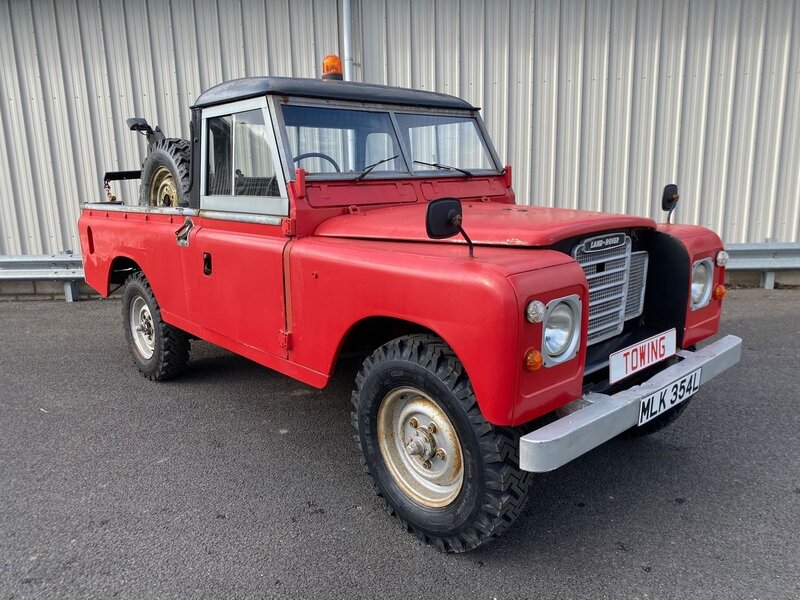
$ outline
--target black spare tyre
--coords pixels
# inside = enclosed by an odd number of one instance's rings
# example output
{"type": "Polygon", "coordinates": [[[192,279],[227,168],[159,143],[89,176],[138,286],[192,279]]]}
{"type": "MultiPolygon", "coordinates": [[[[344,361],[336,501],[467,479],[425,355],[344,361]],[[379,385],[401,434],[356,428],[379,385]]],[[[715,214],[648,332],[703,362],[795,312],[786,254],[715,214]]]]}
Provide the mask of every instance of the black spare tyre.
{"type": "Polygon", "coordinates": [[[139,200],[139,204],[145,206],[170,207],[187,206],[191,163],[190,157],[191,149],[189,141],[176,138],[167,138],[156,141],[149,147],[149,151],[142,165],[142,173],[139,200]]]}

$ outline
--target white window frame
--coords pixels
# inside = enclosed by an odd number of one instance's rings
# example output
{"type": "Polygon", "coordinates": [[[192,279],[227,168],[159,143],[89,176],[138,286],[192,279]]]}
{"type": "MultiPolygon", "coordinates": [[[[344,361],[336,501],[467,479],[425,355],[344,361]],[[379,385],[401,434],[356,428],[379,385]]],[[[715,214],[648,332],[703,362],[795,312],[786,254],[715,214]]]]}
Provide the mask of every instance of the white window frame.
{"type": "MultiPolygon", "coordinates": [[[[278,151],[278,146],[274,124],[268,109],[265,96],[202,109],[201,124],[201,178],[200,210],[266,215],[289,216],[289,205],[284,174],[278,151]],[[267,131],[271,134],[268,141],[280,196],[206,195],[208,136],[207,119],[226,115],[261,109],[267,131]]],[[[235,151],[232,147],[231,164],[234,168],[235,151]]]]}

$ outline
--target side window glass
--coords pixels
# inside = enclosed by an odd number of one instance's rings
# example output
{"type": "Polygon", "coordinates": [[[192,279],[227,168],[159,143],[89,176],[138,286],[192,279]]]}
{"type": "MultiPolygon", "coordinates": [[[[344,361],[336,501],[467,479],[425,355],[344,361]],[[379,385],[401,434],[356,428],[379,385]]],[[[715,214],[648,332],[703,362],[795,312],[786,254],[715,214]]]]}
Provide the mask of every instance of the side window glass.
{"type": "Polygon", "coordinates": [[[280,196],[273,162],[271,150],[268,140],[268,133],[261,109],[234,114],[234,121],[234,195],[247,196],[280,196]]]}
{"type": "Polygon", "coordinates": [[[232,173],[231,160],[233,137],[233,115],[220,116],[207,119],[207,144],[208,148],[206,182],[206,195],[231,195],[231,177],[232,173]]]}
{"type": "Polygon", "coordinates": [[[215,196],[281,196],[276,174],[272,151],[269,142],[269,134],[261,108],[207,119],[207,148],[206,195],[215,196]]]}

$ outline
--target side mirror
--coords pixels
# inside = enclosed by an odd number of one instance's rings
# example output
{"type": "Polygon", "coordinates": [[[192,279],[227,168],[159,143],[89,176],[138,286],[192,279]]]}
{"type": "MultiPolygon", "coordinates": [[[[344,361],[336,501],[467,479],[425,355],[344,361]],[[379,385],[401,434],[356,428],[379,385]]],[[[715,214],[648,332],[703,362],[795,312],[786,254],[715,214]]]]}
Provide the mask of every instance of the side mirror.
{"type": "Polygon", "coordinates": [[[667,184],[664,188],[662,198],[662,210],[666,212],[673,211],[679,199],[678,186],[675,184],[667,184]]]}
{"type": "Polygon", "coordinates": [[[675,184],[667,184],[664,188],[662,198],[662,210],[668,213],[667,216],[667,223],[670,223],[671,216],[677,205],[679,199],[678,186],[675,184]]]}
{"type": "Polygon", "coordinates": [[[426,233],[432,239],[445,239],[460,233],[468,244],[470,257],[474,257],[474,248],[471,240],[462,227],[463,215],[461,201],[456,198],[442,198],[433,200],[428,203],[426,215],[426,233]]]}
{"type": "Polygon", "coordinates": [[[459,233],[463,217],[462,206],[460,200],[455,198],[440,198],[429,202],[427,207],[426,220],[426,231],[428,236],[432,239],[445,239],[453,236],[459,233]]]}

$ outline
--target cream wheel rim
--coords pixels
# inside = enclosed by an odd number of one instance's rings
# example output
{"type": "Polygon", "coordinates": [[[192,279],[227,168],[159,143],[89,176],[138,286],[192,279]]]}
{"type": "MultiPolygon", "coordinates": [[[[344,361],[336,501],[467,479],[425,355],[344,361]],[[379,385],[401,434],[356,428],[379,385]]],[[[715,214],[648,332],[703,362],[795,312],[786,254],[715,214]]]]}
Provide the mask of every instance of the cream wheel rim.
{"type": "Polygon", "coordinates": [[[148,201],[150,206],[169,207],[178,207],[178,194],[175,179],[172,174],[167,168],[162,166],[156,170],[151,181],[150,190],[148,201]]]}
{"type": "Polygon", "coordinates": [[[447,506],[455,500],[462,488],[464,475],[462,448],[454,427],[440,406],[427,394],[413,387],[401,387],[390,391],[383,399],[378,410],[377,431],[381,454],[392,478],[409,497],[426,507],[439,508],[447,506]]]}

